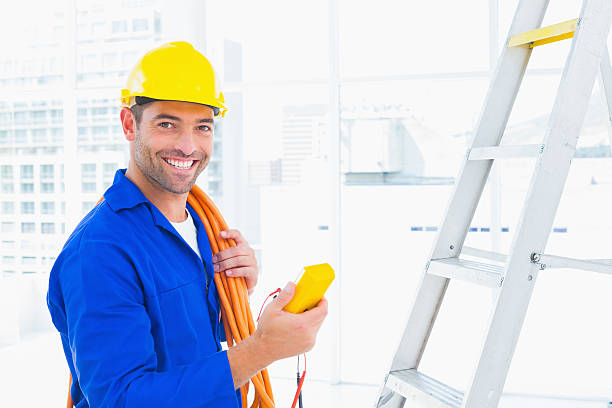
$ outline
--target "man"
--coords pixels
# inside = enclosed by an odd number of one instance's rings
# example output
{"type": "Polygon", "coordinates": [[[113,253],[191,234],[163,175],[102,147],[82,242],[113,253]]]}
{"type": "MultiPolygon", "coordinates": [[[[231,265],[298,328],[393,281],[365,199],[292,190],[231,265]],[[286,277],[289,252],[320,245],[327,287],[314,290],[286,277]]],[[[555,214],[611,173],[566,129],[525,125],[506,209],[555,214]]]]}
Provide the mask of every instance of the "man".
{"type": "Polygon", "coordinates": [[[222,95],[217,92],[212,68],[206,58],[187,43],[175,41],[148,52],[134,68],[122,93],[123,107],[120,114],[124,134],[130,145],[130,159],[127,170],[118,170],[113,184],[104,194],[104,198],[79,224],[66,243],[51,272],[47,300],[53,323],[59,332],[72,377],[71,394],[76,407],[239,407],[239,388],[256,373],[274,361],[302,353],[314,347],[316,334],[327,313],[327,304],[324,298],[316,308],[299,315],[283,312],[283,308],[293,296],[294,286],[291,282],[265,310],[253,335],[226,351],[222,351],[223,330],[219,322],[219,302],[213,274],[224,270],[229,276],[245,277],[249,291],[256,285],[258,271],[253,251],[237,229],[225,232],[225,237],[234,239],[238,245],[212,256],[209,242],[201,220],[186,202],[188,193],[212,155],[214,117],[226,113],[222,95]]]}

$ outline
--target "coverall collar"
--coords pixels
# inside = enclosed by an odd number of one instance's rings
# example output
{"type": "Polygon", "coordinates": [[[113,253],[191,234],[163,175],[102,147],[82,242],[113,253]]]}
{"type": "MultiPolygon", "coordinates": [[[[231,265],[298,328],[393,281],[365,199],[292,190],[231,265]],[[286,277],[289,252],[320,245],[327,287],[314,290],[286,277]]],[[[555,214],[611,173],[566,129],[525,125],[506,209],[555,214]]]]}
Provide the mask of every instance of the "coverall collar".
{"type": "Polygon", "coordinates": [[[153,221],[155,225],[162,228],[179,237],[179,235],[161,211],[154,205],[150,201],[132,181],[125,176],[126,169],[118,169],[115,174],[113,185],[105,192],[104,197],[113,211],[117,212],[125,209],[129,209],[143,203],[149,208],[153,221]]]}

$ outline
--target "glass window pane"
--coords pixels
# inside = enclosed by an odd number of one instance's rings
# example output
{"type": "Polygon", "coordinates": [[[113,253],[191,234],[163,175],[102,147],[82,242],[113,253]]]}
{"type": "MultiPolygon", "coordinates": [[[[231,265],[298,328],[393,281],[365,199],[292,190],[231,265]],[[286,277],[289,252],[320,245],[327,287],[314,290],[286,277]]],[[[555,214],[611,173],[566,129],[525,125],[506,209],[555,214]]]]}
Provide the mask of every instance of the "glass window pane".
{"type": "Polygon", "coordinates": [[[21,202],[21,214],[34,214],[35,203],[33,202],[21,202]]]}
{"type": "Polygon", "coordinates": [[[24,233],[34,233],[35,231],[35,223],[33,222],[22,222],[21,225],[21,232],[24,233]]]}
{"type": "Polygon", "coordinates": [[[468,71],[487,72],[489,67],[488,20],[488,0],[472,0],[468,8],[464,2],[418,2],[386,0],[379,1],[374,8],[370,1],[340,0],[340,65],[343,77],[390,75],[468,71]]]}
{"type": "Polygon", "coordinates": [[[27,179],[33,179],[34,175],[33,176],[34,166],[32,165],[21,165],[20,168],[20,177],[22,180],[27,179]]]}
{"type": "Polygon", "coordinates": [[[41,213],[44,214],[55,214],[55,202],[47,202],[43,201],[42,203],[41,201],[41,213]]]}
{"type": "Polygon", "coordinates": [[[14,214],[15,209],[14,202],[7,201],[3,201],[1,207],[1,211],[0,215],[9,215],[14,214]]]}
{"type": "Polygon", "coordinates": [[[40,168],[40,175],[41,179],[50,179],[54,178],[54,165],[46,164],[48,165],[41,165],[40,168]]]}
{"type": "Polygon", "coordinates": [[[55,189],[55,184],[51,182],[52,183],[48,183],[44,182],[40,184],[41,188],[41,193],[54,193],[55,189]]]}
{"type": "Polygon", "coordinates": [[[81,164],[81,175],[83,179],[95,179],[96,177],[96,164],[94,163],[84,163],[86,164],[81,164]]]}
{"type": "Polygon", "coordinates": [[[5,179],[12,179],[13,177],[13,166],[11,165],[4,165],[0,166],[0,178],[5,179]]]}
{"type": "Polygon", "coordinates": [[[33,193],[34,191],[34,184],[32,183],[21,183],[20,186],[20,192],[23,193],[33,193]]]}

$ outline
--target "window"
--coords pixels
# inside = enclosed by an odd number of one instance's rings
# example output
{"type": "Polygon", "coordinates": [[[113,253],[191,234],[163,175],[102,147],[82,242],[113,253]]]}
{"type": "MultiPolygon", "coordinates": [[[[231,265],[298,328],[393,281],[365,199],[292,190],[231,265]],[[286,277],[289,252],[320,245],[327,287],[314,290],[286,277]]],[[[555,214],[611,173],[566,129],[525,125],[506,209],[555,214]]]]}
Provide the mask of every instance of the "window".
{"type": "Polygon", "coordinates": [[[14,204],[13,202],[3,201],[1,207],[1,211],[0,215],[7,215],[14,214],[14,204]]]}
{"type": "Polygon", "coordinates": [[[4,165],[0,166],[0,177],[3,179],[12,179],[13,177],[13,166],[9,165],[4,165]]]}
{"type": "Polygon", "coordinates": [[[63,110],[56,109],[50,111],[52,122],[53,123],[61,123],[63,119],[63,110]]]}
{"type": "Polygon", "coordinates": [[[133,30],[134,32],[147,31],[148,29],[148,21],[149,20],[140,18],[138,19],[134,19],[132,23],[133,23],[133,30]]]}
{"type": "Polygon", "coordinates": [[[54,165],[50,164],[45,164],[47,165],[40,165],[40,175],[41,179],[53,179],[54,177],[54,165]]]}
{"type": "Polygon", "coordinates": [[[41,188],[41,193],[45,193],[49,194],[50,193],[54,193],[54,183],[50,182],[41,182],[40,186],[41,188]]]}
{"type": "Polygon", "coordinates": [[[0,115],[0,123],[3,124],[9,124],[11,123],[11,119],[10,114],[9,112],[1,112],[0,115]]]}
{"type": "Polygon", "coordinates": [[[55,214],[55,202],[51,201],[45,201],[41,202],[41,214],[55,214]]]}
{"type": "Polygon", "coordinates": [[[8,130],[3,130],[1,131],[0,132],[0,144],[8,144],[9,142],[9,134],[8,130]]]}
{"type": "Polygon", "coordinates": [[[0,248],[5,249],[15,249],[16,247],[16,241],[12,240],[3,240],[0,244],[0,248]]]}
{"type": "Polygon", "coordinates": [[[92,131],[94,139],[95,140],[105,140],[107,137],[109,133],[109,128],[105,126],[96,126],[92,128],[92,131]]]}
{"type": "Polygon", "coordinates": [[[110,68],[116,66],[118,61],[118,54],[116,53],[105,53],[102,58],[103,64],[103,68],[110,68]]]}
{"type": "Polygon", "coordinates": [[[96,177],[96,164],[94,163],[84,163],[86,164],[81,164],[81,169],[82,179],[95,179],[96,177]]]}
{"type": "Polygon", "coordinates": [[[34,143],[45,143],[48,141],[47,137],[47,133],[46,129],[33,129],[32,132],[32,139],[34,143]]]}
{"type": "Polygon", "coordinates": [[[2,193],[13,193],[14,191],[14,187],[13,183],[2,183],[2,193]]]}
{"type": "Polygon", "coordinates": [[[88,141],[88,128],[86,127],[78,127],[77,134],[77,139],[79,142],[88,141]]]}
{"type": "Polygon", "coordinates": [[[22,222],[21,225],[21,232],[24,233],[34,233],[35,231],[35,223],[33,222],[22,222]]]}
{"type": "Polygon", "coordinates": [[[34,214],[35,210],[34,202],[21,202],[21,214],[34,214]]]}
{"type": "Polygon", "coordinates": [[[21,193],[33,193],[34,191],[34,184],[32,183],[21,183],[20,188],[21,193]]]}
{"type": "Polygon", "coordinates": [[[34,166],[32,165],[21,165],[20,168],[20,176],[22,180],[27,179],[33,179],[33,172],[34,166]]]}
{"type": "Polygon", "coordinates": [[[3,264],[14,264],[15,262],[15,257],[13,256],[3,256],[2,258],[3,264]]]}
{"type": "Polygon", "coordinates": [[[125,20],[120,20],[118,21],[113,21],[112,24],[112,33],[115,34],[123,33],[127,32],[127,21],[125,20]]]}
{"type": "Polygon", "coordinates": [[[20,125],[27,124],[28,118],[27,112],[22,112],[15,112],[14,115],[14,120],[16,124],[22,124],[20,125]]]}
{"type": "Polygon", "coordinates": [[[31,114],[31,118],[34,124],[41,124],[46,122],[47,120],[47,112],[45,111],[32,111],[31,114]]]}
{"type": "Polygon", "coordinates": [[[82,192],[85,193],[91,193],[96,192],[96,183],[94,182],[82,182],[82,192]]]}
{"type": "Polygon", "coordinates": [[[55,223],[52,223],[44,222],[42,223],[41,224],[41,230],[42,234],[55,234],[55,223]]]}
{"type": "Polygon", "coordinates": [[[66,213],[66,205],[65,201],[62,201],[61,204],[61,215],[65,215],[66,213]]]}
{"type": "Polygon", "coordinates": [[[36,257],[28,256],[22,256],[21,261],[22,264],[24,265],[28,265],[35,264],[36,261],[36,257]]]}
{"type": "Polygon", "coordinates": [[[4,222],[0,223],[0,232],[5,233],[10,233],[14,232],[15,224],[12,222],[4,222]]]}
{"type": "Polygon", "coordinates": [[[15,143],[18,144],[23,144],[27,143],[27,131],[23,129],[17,129],[19,130],[15,130],[15,143]]]}
{"type": "Polygon", "coordinates": [[[78,108],[77,111],[77,118],[78,122],[86,122],[87,120],[88,112],[87,108],[78,108]]]}
{"type": "Polygon", "coordinates": [[[82,212],[83,214],[87,213],[95,206],[95,202],[82,202],[82,212]]]}
{"type": "Polygon", "coordinates": [[[103,178],[113,178],[116,170],[117,170],[119,164],[115,163],[104,163],[103,166],[103,178]]]}
{"type": "Polygon", "coordinates": [[[108,108],[106,107],[92,107],[91,110],[92,115],[97,116],[104,115],[108,115],[108,108]]]}
{"type": "Polygon", "coordinates": [[[52,128],[51,131],[52,142],[55,143],[62,143],[64,139],[63,136],[63,128],[52,128]]]}
{"type": "Polygon", "coordinates": [[[29,240],[22,240],[21,243],[20,248],[23,249],[27,250],[31,250],[35,248],[35,245],[33,241],[29,240]]]}

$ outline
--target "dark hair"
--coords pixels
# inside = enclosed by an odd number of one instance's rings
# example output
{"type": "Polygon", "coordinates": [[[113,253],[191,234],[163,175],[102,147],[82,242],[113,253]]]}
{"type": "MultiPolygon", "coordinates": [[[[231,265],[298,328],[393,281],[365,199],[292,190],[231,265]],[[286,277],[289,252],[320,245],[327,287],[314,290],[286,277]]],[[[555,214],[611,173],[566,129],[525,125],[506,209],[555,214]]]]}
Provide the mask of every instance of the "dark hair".
{"type": "MultiPolygon", "coordinates": [[[[137,128],[141,121],[143,112],[146,104],[156,101],[161,100],[142,96],[135,96],[135,104],[130,109],[135,118],[137,128]]],[[[218,116],[220,108],[208,105],[204,105],[213,109],[214,116],[218,116]]]]}
{"type": "Polygon", "coordinates": [[[135,102],[136,102],[133,106],[129,108],[134,116],[137,128],[139,127],[142,118],[142,114],[144,110],[146,104],[156,101],[158,99],[148,98],[149,97],[135,96],[135,102]]]}

